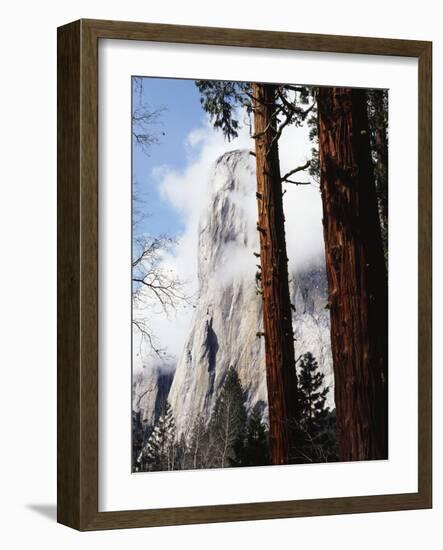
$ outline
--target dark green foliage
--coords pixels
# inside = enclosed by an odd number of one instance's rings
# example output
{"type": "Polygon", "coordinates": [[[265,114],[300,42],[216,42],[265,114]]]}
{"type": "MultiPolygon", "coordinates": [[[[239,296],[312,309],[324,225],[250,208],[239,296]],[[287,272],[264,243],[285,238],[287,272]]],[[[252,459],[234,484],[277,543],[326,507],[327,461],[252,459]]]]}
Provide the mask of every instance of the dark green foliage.
{"type": "MultiPolygon", "coordinates": [[[[175,422],[172,409],[167,400],[163,405],[160,415],[154,427],[146,430],[141,422],[140,413],[133,413],[133,471],[173,470],[234,467],[239,466],[261,466],[270,464],[268,428],[263,421],[264,402],[257,402],[248,415],[245,406],[245,394],[235,367],[230,367],[216,401],[208,424],[202,415],[197,416],[190,431],[176,439],[175,422]]],[[[328,462],[336,460],[335,441],[335,411],[330,411],[326,406],[326,398],[328,391],[324,386],[324,375],[318,371],[318,364],[311,353],[306,353],[298,360],[298,395],[299,419],[293,427],[296,443],[291,451],[290,463],[328,462]]]]}
{"type": "MultiPolygon", "coordinates": [[[[250,121],[250,117],[253,112],[253,99],[251,83],[245,82],[202,80],[197,80],[196,85],[200,91],[202,107],[209,115],[216,129],[221,129],[228,141],[238,136],[238,131],[240,127],[240,118],[243,111],[250,121]]],[[[291,125],[299,126],[312,115],[316,108],[314,99],[315,95],[315,89],[307,86],[297,86],[286,84],[276,85],[275,106],[276,119],[274,123],[278,140],[284,127],[291,125]],[[311,106],[306,107],[310,102],[311,106]]]]}
{"type": "Polygon", "coordinates": [[[145,431],[141,419],[141,413],[139,412],[132,411],[132,470],[137,471],[140,466],[137,462],[137,459],[142,449],[143,445],[145,441],[145,431]]]}
{"type": "Polygon", "coordinates": [[[318,147],[318,142],[317,138],[314,138],[315,146],[311,150],[311,162],[309,168],[309,173],[314,179],[318,184],[320,179],[320,163],[318,147]]]}
{"type": "Polygon", "coordinates": [[[295,444],[291,454],[291,462],[297,463],[322,462],[336,461],[335,411],[330,411],[326,404],[326,399],[329,389],[324,387],[324,375],[319,371],[318,363],[311,353],[307,352],[299,359],[298,374],[298,395],[299,419],[295,427],[295,444]]]}
{"type": "Polygon", "coordinates": [[[312,142],[311,157],[311,162],[309,168],[309,173],[317,183],[319,183],[320,177],[320,165],[318,143],[318,113],[317,102],[318,88],[314,87],[309,88],[310,94],[310,99],[313,103],[312,109],[306,121],[309,131],[309,137],[312,142]]]}
{"type": "Polygon", "coordinates": [[[201,103],[204,109],[210,116],[215,128],[221,129],[224,135],[229,141],[238,136],[239,122],[239,107],[244,107],[249,114],[251,111],[251,103],[250,99],[251,91],[251,85],[248,83],[224,81],[196,80],[196,84],[201,94],[201,103]]]}
{"type": "Polygon", "coordinates": [[[337,461],[336,438],[336,411],[327,409],[327,411],[320,421],[317,424],[317,430],[315,436],[316,452],[315,457],[317,462],[330,462],[337,461]]]}
{"type": "Polygon", "coordinates": [[[141,469],[145,471],[150,470],[174,470],[176,465],[175,462],[177,448],[176,445],[176,438],[175,421],[171,406],[168,401],[165,401],[160,415],[149,438],[143,447],[136,461],[140,464],[141,469]]]}
{"type": "Polygon", "coordinates": [[[313,355],[309,351],[300,358],[300,363],[298,377],[298,390],[299,412],[303,422],[310,430],[315,421],[316,421],[325,414],[325,405],[326,399],[329,389],[324,387],[322,390],[324,375],[318,369],[318,364],[313,355]]]}
{"type": "Polygon", "coordinates": [[[367,91],[368,119],[370,131],[372,154],[374,165],[374,173],[380,218],[380,222],[385,258],[387,265],[388,253],[388,90],[382,89],[371,89],[367,91]]]}
{"type": "Polygon", "coordinates": [[[242,450],[238,460],[238,465],[243,466],[260,466],[269,464],[269,443],[266,428],[262,421],[263,413],[263,403],[258,401],[251,412],[247,422],[246,435],[242,450]]]}
{"type": "Polygon", "coordinates": [[[236,370],[230,367],[214,406],[210,420],[207,425],[204,418],[200,413],[196,418],[189,433],[172,442],[169,435],[175,432],[175,425],[170,419],[172,412],[169,406],[163,411],[157,424],[139,456],[141,464],[140,469],[150,470],[220,468],[238,466],[252,466],[269,464],[269,447],[267,430],[262,421],[263,411],[265,406],[263,402],[257,403],[248,418],[245,406],[245,395],[236,370]],[[172,431],[168,427],[173,426],[172,431]]]}
{"type": "Polygon", "coordinates": [[[240,456],[243,446],[247,415],[244,403],[244,396],[242,387],[236,370],[230,366],[221,391],[216,400],[209,424],[209,442],[211,449],[211,462],[214,467],[224,467],[235,465],[238,456],[240,456]]]}

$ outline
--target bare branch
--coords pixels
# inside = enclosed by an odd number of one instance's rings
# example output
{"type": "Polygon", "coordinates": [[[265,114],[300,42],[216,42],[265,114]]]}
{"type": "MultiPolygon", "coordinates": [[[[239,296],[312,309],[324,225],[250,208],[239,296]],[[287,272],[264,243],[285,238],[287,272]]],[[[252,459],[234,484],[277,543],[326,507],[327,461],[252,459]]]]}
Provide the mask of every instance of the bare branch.
{"type": "Polygon", "coordinates": [[[160,121],[160,116],[166,109],[162,107],[152,109],[146,102],[143,92],[143,77],[135,77],[133,83],[133,90],[134,106],[132,112],[132,120],[131,129],[133,140],[136,146],[140,147],[145,154],[149,155],[149,150],[152,145],[159,143],[159,133],[155,127],[160,121]]]}
{"type": "Polygon", "coordinates": [[[303,184],[309,184],[309,182],[304,183],[300,182],[297,183],[289,180],[290,177],[296,173],[303,171],[307,169],[308,169],[311,164],[311,162],[309,159],[304,165],[300,166],[299,166],[288,172],[281,178],[281,181],[284,182],[286,181],[290,183],[303,184]]]}
{"type": "MultiPolygon", "coordinates": [[[[186,291],[186,282],[181,280],[173,271],[164,264],[164,253],[171,249],[175,244],[175,240],[163,234],[155,238],[144,237],[136,239],[134,243],[136,252],[132,261],[133,300],[138,312],[142,310],[147,310],[152,313],[161,312],[167,315],[176,311],[181,305],[186,306],[191,305],[192,298],[186,291]]],[[[155,354],[164,358],[165,354],[163,349],[158,343],[148,324],[148,314],[143,314],[133,318],[133,323],[155,354]]]]}
{"type": "Polygon", "coordinates": [[[145,320],[133,318],[132,322],[134,327],[139,331],[143,339],[147,341],[151,349],[157,357],[163,360],[165,359],[166,352],[157,342],[156,337],[152,333],[145,320]]]}

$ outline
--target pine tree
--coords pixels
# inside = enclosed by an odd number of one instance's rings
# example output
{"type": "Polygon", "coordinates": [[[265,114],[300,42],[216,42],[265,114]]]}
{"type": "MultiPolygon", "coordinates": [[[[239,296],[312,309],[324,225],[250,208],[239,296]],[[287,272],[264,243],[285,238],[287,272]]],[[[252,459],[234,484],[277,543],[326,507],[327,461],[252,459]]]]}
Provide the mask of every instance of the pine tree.
{"type": "Polygon", "coordinates": [[[320,372],[318,364],[312,353],[307,352],[298,360],[298,392],[297,397],[300,416],[297,425],[297,433],[296,444],[292,450],[292,462],[300,463],[311,462],[326,462],[336,460],[335,414],[326,405],[326,400],[329,388],[324,386],[324,374],[320,372]]]}
{"type": "Polygon", "coordinates": [[[284,128],[292,124],[299,125],[308,115],[314,106],[305,107],[309,92],[308,88],[296,86],[218,81],[197,81],[203,107],[209,114],[216,128],[221,129],[228,140],[238,135],[240,110],[245,109],[248,115],[253,115],[256,166],[258,219],[257,226],[260,244],[261,292],[263,299],[263,318],[265,345],[265,354],[269,412],[271,459],[273,464],[287,464],[291,436],[290,427],[297,414],[294,396],[296,392],[296,380],[291,307],[289,287],[284,219],[282,182],[297,183],[291,179],[294,174],[308,168],[310,163],[293,169],[283,176],[280,172],[278,142],[284,128]]]}
{"type": "Polygon", "coordinates": [[[306,424],[309,431],[312,428],[314,423],[324,414],[325,409],[326,398],[330,388],[323,387],[324,375],[319,370],[318,364],[312,353],[308,352],[301,357],[298,375],[298,388],[299,414],[302,422],[306,424]]]}
{"type": "Polygon", "coordinates": [[[211,467],[220,467],[222,468],[235,465],[241,453],[243,445],[247,415],[244,403],[244,395],[242,386],[236,370],[231,366],[228,371],[222,388],[216,400],[209,424],[210,452],[211,467]]]}
{"type": "Polygon", "coordinates": [[[142,424],[140,411],[136,412],[132,410],[132,470],[137,472],[141,465],[138,462],[138,456],[139,456],[143,446],[145,434],[145,431],[142,424]]]}
{"type": "Polygon", "coordinates": [[[147,442],[140,453],[137,461],[142,465],[143,469],[152,470],[174,470],[175,438],[176,432],[175,425],[175,421],[171,407],[168,401],[165,401],[161,413],[147,442]]]}
{"type": "Polygon", "coordinates": [[[262,408],[261,403],[256,403],[251,412],[248,418],[246,430],[246,435],[244,444],[241,455],[240,462],[240,466],[260,466],[269,464],[269,443],[266,428],[262,421],[262,408]]]}

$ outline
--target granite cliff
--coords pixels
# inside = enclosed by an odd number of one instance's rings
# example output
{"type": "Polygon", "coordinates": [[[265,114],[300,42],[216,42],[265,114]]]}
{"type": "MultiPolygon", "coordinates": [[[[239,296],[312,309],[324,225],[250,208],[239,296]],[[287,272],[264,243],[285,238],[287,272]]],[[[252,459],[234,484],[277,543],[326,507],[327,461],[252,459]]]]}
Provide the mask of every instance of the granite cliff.
{"type": "MultiPolygon", "coordinates": [[[[199,288],[194,312],[184,349],[176,364],[171,385],[172,369],[167,368],[167,378],[161,368],[145,368],[134,377],[133,394],[133,409],[141,412],[145,422],[153,423],[160,403],[167,396],[175,415],[178,433],[186,433],[198,413],[208,418],[218,392],[231,365],[237,369],[245,392],[247,409],[252,408],[258,401],[262,402],[266,413],[267,394],[264,358],[264,340],[256,335],[262,331],[261,297],[256,291],[255,277],[257,260],[253,253],[258,251],[258,241],[256,228],[255,163],[247,151],[234,151],[225,154],[217,160],[212,174],[208,207],[200,219],[198,247],[198,278],[199,288]]],[[[327,302],[327,282],[321,254],[303,265],[290,267],[292,301],[295,306],[293,317],[295,354],[296,358],[309,350],[316,357],[330,389],[327,403],[333,408],[333,380],[329,330],[329,314],[325,306],[327,302]]]]}

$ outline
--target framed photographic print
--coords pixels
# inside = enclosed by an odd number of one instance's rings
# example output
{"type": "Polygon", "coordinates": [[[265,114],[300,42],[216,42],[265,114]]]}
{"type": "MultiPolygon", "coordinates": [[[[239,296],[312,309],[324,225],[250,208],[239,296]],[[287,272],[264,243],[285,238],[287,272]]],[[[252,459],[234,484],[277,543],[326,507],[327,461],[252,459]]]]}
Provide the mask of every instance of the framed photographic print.
{"type": "Polygon", "coordinates": [[[431,42],[85,20],[80,20],[58,29],[58,522],[86,530],[428,508],[432,506],[431,340],[431,169],[432,161],[431,42]]]}

